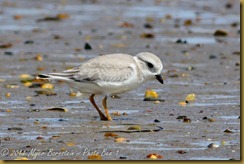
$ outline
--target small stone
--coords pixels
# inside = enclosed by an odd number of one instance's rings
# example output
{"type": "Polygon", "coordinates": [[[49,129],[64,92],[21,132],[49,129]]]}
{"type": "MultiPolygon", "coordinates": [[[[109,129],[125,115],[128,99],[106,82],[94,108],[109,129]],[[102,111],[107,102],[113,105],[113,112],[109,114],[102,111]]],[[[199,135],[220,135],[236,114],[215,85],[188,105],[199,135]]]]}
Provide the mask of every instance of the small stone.
{"type": "Polygon", "coordinates": [[[155,119],[154,122],[159,123],[157,122],[161,122],[157,119],[155,119]]]}
{"type": "Polygon", "coordinates": [[[234,132],[229,129],[227,129],[223,132],[228,133],[232,133],[234,132]]]}
{"type": "Polygon", "coordinates": [[[221,140],[221,145],[226,145],[227,142],[223,140],[222,142],[221,140]]]}
{"type": "Polygon", "coordinates": [[[189,94],[185,97],[185,99],[187,102],[185,103],[187,103],[195,101],[196,97],[197,96],[193,93],[189,94]]]}
{"type": "Polygon", "coordinates": [[[118,112],[113,112],[112,115],[116,116],[120,116],[121,114],[121,113],[117,111],[118,112]]]}
{"type": "Polygon", "coordinates": [[[190,66],[185,69],[190,71],[195,69],[195,67],[191,66],[190,66]]]}
{"type": "Polygon", "coordinates": [[[165,14],[165,19],[172,19],[173,18],[172,15],[168,14],[166,16],[165,14]]]}
{"type": "Polygon", "coordinates": [[[231,53],[234,55],[240,55],[240,51],[235,51],[231,53]]]}
{"type": "Polygon", "coordinates": [[[151,39],[155,37],[156,36],[152,33],[143,33],[139,36],[142,38],[144,38],[151,39]]]}
{"type": "Polygon", "coordinates": [[[216,36],[227,36],[228,34],[226,31],[222,30],[218,29],[220,30],[216,30],[213,35],[216,36]]]}
{"type": "Polygon", "coordinates": [[[127,129],[128,130],[141,130],[141,127],[137,125],[133,126],[132,126],[127,129]]]}
{"type": "Polygon", "coordinates": [[[41,87],[43,89],[53,89],[54,88],[53,84],[48,83],[44,83],[41,87]]]}
{"type": "Polygon", "coordinates": [[[10,141],[12,139],[10,137],[9,137],[2,138],[6,141],[10,141]]]}
{"type": "Polygon", "coordinates": [[[184,26],[189,26],[193,24],[192,20],[188,19],[184,21],[184,26]]]}
{"type": "Polygon", "coordinates": [[[28,40],[23,43],[25,44],[33,44],[35,42],[32,40],[28,40]]]}
{"type": "Polygon", "coordinates": [[[206,116],[201,119],[206,120],[208,119],[208,118],[206,116]]]}
{"type": "Polygon", "coordinates": [[[39,136],[35,139],[45,139],[43,138],[45,137],[39,136]]]}
{"type": "Polygon", "coordinates": [[[24,130],[22,128],[18,127],[10,127],[12,128],[8,128],[8,130],[24,130]]]}
{"type": "Polygon", "coordinates": [[[122,138],[116,138],[114,141],[118,143],[122,143],[127,142],[127,139],[125,138],[120,137],[122,138]]]}
{"type": "Polygon", "coordinates": [[[117,99],[121,99],[121,97],[117,95],[112,95],[111,98],[117,99]]]}
{"type": "Polygon", "coordinates": [[[161,101],[158,100],[154,101],[154,104],[159,104],[160,102],[161,101]]]}
{"type": "Polygon", "coordinates": [[[233,27],[237,27],[238,26],[238,22],[235,22],[230,25],[233,27]]]}
{"type": "Polygon", "coordinates": [[[9,92],[5,94],[5,97],[9,98],[11,96],[11,92],[10,94],[9,92]]]}
{"type": "Polygon", "coordinates": [[[186,151],[182,150],[178,150],[177,153],[182,154],[188,153],[186,151]]]}
{"type": "Polygon", "coordinates": [[[46,109],[48,110],[46,111],[51,111],[64,112],[68,112],[68,109],[67,108],[55,107],[53,108],[46,109]]]}
{"type": "Polygon", "coordinates": [[[236,61],[235,66],[240,66],[240,64],[241,63],[237,62],[236,61]]]}
{"type": "Polygon", "coordinates": [[[214,143],[212,143],[208,145],[208,148],[218,148],[220,146],[214,143]]]}
{"type": "Polygon", "coordinates": [[[150,45],[146,45],[145,48],[150,48],[150,45]]]}
{"type": "Polygon", "coordinates": [[[5,55],[11,56],[15,54],[14,53],[10,51],[5,51],[4,54],[5,55]]]}
{"type": "Polygon", "coordinates": [[[184,118],[183,121],[185,123],[190,123],[191,121],[192,120],[188,118],[184,118]]]}
{"type": "Polygon", "coordinates": [[[175,119],[183,119],[187,118],[187,116],[179,116],[175,119]]]}
{"type": "Polygon", "coordinates": [[[59,35],[55,35],[57,34],[53,35],[53,39],[58,40],[58,39],[62,39],[63,37],[59,35]]]}
{"type": "Polygon", "coordinates": [[[157,99],[159,96],[157,92],[153,90],[149,89],[147,90],[146,91],[144,95],[144,98],[148,98],[157,99]]]}
{"type": "Polygon", "coordinates": [[[89,43],[85,43],[84,48],[86,50],[92,50],[92,48],[89,43]]]}
{"type": "Polygon", "coordinates": [[[133,28],[134,26],[134,24],[127,22],[122,22],[119,26],[119,27],[126,28],[133,28]]]}
{"type": "Polygon", "coordinates": [[[128,157],[122,156],[118,159],[128,159],[126,158],[128,157]]]}
{"type": "Polygon", "coordinates": [[[215,55],[211,54],[209,57],[209,59],[216,59],[218,57],[215,55]]]}
{"type": "Polygon", "coordinates": [[[38,53],[34,58],[36,61],[43,61],[43,59],[42,55],[38,53]]]}
{"type": "Polygon", "coordinates": [[[182,106],[186,106],[187,102],[179,102],[179,105],[182,106]]]}
{"type": "Polygon", "coordinates": [[[153,28],[153,26],[151,24],[147,23],[145,23],[144,26],[144,28],[148,28],[149,29],[153,28]]]}
{"type": "Polygon", "coordinates": [[[180,39],[179,38],[176,42],[176,43],[181,44],[187,44],[187,41],[185,39],[184,41],[180,39]]]}
{"type": "Polygon", "coordinates": [[[208,118],[208,121],[211,122],[215,122],[215,119],[213,118],[208,118]]]}
{"type": "Polygon", "coordinates": [[[226,3],[225,6],[225,8],[229,9],[232,8],[232,4],[230,3],[226,3]]]}
{"type": "Polygon", "coordinates": [[[7,48],[11,48],[12,47],[12,43],[4,43],[6,44],[2,44],[1,43],[0,48],[5,48],[3,49],[7,48]]]}

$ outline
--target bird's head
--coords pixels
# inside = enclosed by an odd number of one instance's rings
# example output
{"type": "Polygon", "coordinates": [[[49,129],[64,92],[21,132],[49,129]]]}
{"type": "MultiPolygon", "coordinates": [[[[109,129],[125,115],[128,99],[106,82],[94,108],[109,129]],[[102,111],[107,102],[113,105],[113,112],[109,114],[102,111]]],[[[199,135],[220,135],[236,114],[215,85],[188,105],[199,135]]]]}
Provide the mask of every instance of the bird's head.
{"type": "Polygon", "coordinates": [[[140,68],[143,75],[146,80],[152,80],[156,78],[161,84],[163,84],[163,80],[162,75],[163,65],[160,59],[155,55],[151,53],[147,52],[143,52],[139,53],[134,57],[137,63],[140,68]]]}

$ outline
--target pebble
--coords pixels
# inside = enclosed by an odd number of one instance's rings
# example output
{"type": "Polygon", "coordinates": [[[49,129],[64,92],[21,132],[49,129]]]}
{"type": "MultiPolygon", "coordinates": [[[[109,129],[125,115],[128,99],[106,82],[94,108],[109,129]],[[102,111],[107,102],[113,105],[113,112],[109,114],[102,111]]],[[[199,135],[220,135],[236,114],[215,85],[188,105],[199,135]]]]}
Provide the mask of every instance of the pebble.
{"type": "Polygon", "coordinates": [[[159,123],[157,122],[161,122],[157,119],[155,119],[154,122],[159,123]]]}
{"type": "Polygon", "coordinates": [[[218,57],[215,55],[211,54],[209,57],[209,59],[216,59],[218,57]]]}
{"type": "Polygon", "coordinates": [[[5,55],[11,56],[15,54],[14,53],[10,51],[5,51],[4,54],[5,55]]]}
{"type": "Polygon", "coordinates": [[[144,28],[148,28],[149,29],[153,28],[153,26],[151,24],[147,23],[145,23],[144,26],[144,28]]]}
{"type": "Polygon", "coordinates": [[[236,66],[240,66],[240,62],[236,62],[235,65],[236,66]]]}
{"type": "Polygon", "coordinates": [[[159,104],[160,102],[161,101],[158,100],[154,101],[154,104],[159,104]]]}
{"type": "Polygon", "coordinates": [[[182,150],[178,150],[177,153],[182,154],[188,153],[186,151],[182,150]]]}
{"type": "Polygon", "coordinates": [[[212,143],[208,145],[208,148],[218,148],[220,146],[214,143],[212,143]]]}
{"type": "Polygon", "coordinates": [[[10,141],[12,139],[9,137],[5,137],[4,140],[6,141],[10,141]]]}
{"type": "Polygon", "coordinates": [[[126,158],[128,157],[122,156],[118,159],[128,159],[126,158]]]}
{"type": "Polygon", "coordinates": [[[192,122],[190,121],[192,120],[188,118],[184,118],[183,121],[183,122],[188,123],[192,122]]]}
{"type": "Polygon", "coordinates": [[[25,44],[33,44],[35,42],[32,40],[28,40],[23,43],[25,44]]]}
{"type": "Polygon", "coordinates": [[[213,35],[216,36],[227,36],[228,34],[226,31],[222,30],[216,30],[213,35]]]}
{"type": "Polygon", "coordinates": [[[208,121],[211,122],[215,122],[215,119],[213,118],[208,118],[208,121]]]}
{"type": "Polygon", "coordinates": [[[225,8],[229,9],[232,8],[232,4],[230,3],[226,3],[225,6],[225,8]]]}
{"type": "Polygon", "coordinates": [[[185,40],[178,39],[176,42],[176,43],[181,44],[187,44],[187,41],[185,40]]]}
{"type": "Polygon", "coordinates": [[[35,139],[45,139],[41,136],[39,136],[35,139]]]}
{"type": "Polygon", "coordinates": [[[228,129],[227,129],[223,132],[228,133],[232,133],[234,132],[228,129]]]}
{"type": "Polygon", "coordinates": [[[175,119],[183,119],[187,118],[187,116],[179,116],[175,119]]]}
{"type": "Polygon", "coordinates": [[[155,37],[153,33],[144,33],[139,36],[142,38],[146,38],[151,39],[155,37]]]}
{"type": "Polygon", "coordinates": [[[89,43],[85,43],[84,48],[86,50],[92,50],[92,48],[89,43]]]}
{"type": "Polygon", "coordinates": [[[12,128],[8,128],[8,130],[24,130],[22,128],[18,127],[10,127],[12,128]]]}

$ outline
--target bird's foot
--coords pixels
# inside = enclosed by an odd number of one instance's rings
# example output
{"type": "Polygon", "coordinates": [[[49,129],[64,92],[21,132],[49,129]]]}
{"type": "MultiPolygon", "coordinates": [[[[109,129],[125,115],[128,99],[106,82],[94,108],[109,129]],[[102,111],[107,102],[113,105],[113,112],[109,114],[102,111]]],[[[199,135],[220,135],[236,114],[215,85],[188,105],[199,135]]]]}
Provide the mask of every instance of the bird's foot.
{"type": "Polygon", "coordinates": [[[112,119],[113,118],[109,117],[103,116],[105,117],[101,117],[99,118],[103,121],[112,121],[112,119]]]}

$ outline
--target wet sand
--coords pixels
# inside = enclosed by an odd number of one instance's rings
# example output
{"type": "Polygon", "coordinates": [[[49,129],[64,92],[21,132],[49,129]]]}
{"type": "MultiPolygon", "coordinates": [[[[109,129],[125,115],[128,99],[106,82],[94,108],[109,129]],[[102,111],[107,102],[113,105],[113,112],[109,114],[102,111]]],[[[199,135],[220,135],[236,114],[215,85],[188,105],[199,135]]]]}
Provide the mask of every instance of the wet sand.
{"type": "MultiPolygon", "coordinates": [[[[155,153],[163,156],[159,160],[240,160],[240,23],[240,12],[239,1],[197,1],[159,1],[101,1],[97,0],[71,1],[33,1],[29,0],[17,1],[0,1],[0,55],[0,86],[1,90],[0,99],[0,160],[12,160],[18,158],[24,158],[40,160],[64,159],[73,160],[85,160],[93,153],[101,155],[103,160],[148,160],[147,155],[155,153]],[[98,114],[86,98],[69,96],[70,90],[64,83],[53,82],[55,95],[36,94],[42,88],[31,88],[24,86],[18,76],[22,74],[36,75],[40,73],[57,72],[79,65],[83,61],[104,54],[121,52],[133,55],[143,51],[147,51],[157,54],[164,64],[163,72],[165,84],[162,85],[155,80],[144,85],[133,91],[119,95],[120,99],[110,98],[107,103],[111,112],[127,113],[127,115],[113,116],[113,122],[100,121],[98,114]],[[164,101],[157,104],[153,102],[143,101],[146,89],[154,89],[164,101]],[[183,106],[178,105],[190,93],[196,94],[196,100],[183,106]],[[115,142],[116,137],[105,137],[108,131],[117,134],[119,138],[126,138],[124,142],[115,142]],[[134,132],[128,133],[128,127],[139,125],[144,132],[134,132]],[[50,111],[46,110],[53,107],[60,107],[67,108],[68,112],[50,111]],[[217,37],[213,35],[217,29],[225,31],[227,36],[217,37]],[[187,116],[191,121],[185,122],[178,116],[187,116]],[[217,148],[208,148],[211,143],[217,144],[217,148]],[[10,88],[8,84],[15,84],[19,88],[10,88]],[[90,50],[85,47],[85,42],[91,46],[90,50]],[[38,60],[38,54],[43,58],[38,60]]],[[[100,104],[102,97],[97,96],[96,101],[100,104]]]]}

